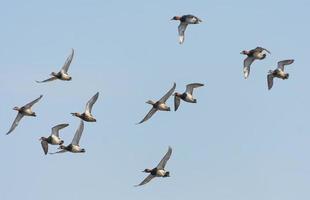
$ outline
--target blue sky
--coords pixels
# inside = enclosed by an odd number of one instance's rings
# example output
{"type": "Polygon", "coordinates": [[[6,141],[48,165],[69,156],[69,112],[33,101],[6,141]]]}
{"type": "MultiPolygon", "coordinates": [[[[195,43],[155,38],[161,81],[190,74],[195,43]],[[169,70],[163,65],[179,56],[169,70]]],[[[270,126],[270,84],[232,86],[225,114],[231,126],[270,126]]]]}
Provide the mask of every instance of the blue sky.
{"type": "MultiPolygon", "coordinates": [[[[274,200],[309,199],[310,161],[310,139],[308,121],[309,99],[309,76],[308,60],[310,30],[308,26],[310,2],[305,0],[287,1],[227,1],[141,1],[29,1],[4,1],[0,7],[1,39],[0,58],[1,74],[1,133],[0,148],[2,163],[0,174],[0,199],[48,200],[72,198],[79,200],[90,198],[139,200],[168,199],[259,200],[263,199],[274,200]],[[44,157],[38,138],[49,135],[51,127],[60,123],[71,124],[60,133],[66,143],[70,142],[80,120],[71,116],[70,112],[83,111],[85,104],[98,90],[101,94],[93,109],[98,123],[86,123],[80,145],[87,150],[84,155],[64,154],[44,157]],[[200,82],[206,85],[194,92],[199,102],[195,105],[182,103],[178,112],[159,112],[144,124],[136,125],[151,108],[145,101],[149,99],[157,100],[172,86],[173,82],[177,83],[177,91],[183,91],[187,83],[200,82]],[[137,188],[132,186],[141,182],[146,175],[141,170],[156,165],[167,150],[169,144],[173,147],[173,154],[166,167],[171,173],[171,178],[156,178],[146,186],[137,188]],[[239,54],[241,50],[254,48],[262,45],[273,53],[262,61],[254,63],[248,80],[243,80],[242,67],[244,56],[239,54]],[[36,98],[41,94],[45,96],[33,108],[38,118],[25,118],[10,136],[5,135],[16,115],[12,108],[26,103],[36,98]],[[69,71],[73,78],[71,82],[57,81],[45,84],[38,84],[34,81],[47,78],[50,72],[59,70],[70,51],[70,47],[75,49],[75,56],[69,71]],[[276,80],[271,91],[267,91],[266,76],[269,69],[275,68],[278,60],[294,58],[296,62],[286,68],[290,76],[288,80],[276,80]],[[178,45],[177,30],[178,23],[169,19],[175,15],[190,14],[201,17],[203,24],[188,26],[184,45],[178,45]]],[[[171,98],[167,103],[174,106],[171,98]]]]}

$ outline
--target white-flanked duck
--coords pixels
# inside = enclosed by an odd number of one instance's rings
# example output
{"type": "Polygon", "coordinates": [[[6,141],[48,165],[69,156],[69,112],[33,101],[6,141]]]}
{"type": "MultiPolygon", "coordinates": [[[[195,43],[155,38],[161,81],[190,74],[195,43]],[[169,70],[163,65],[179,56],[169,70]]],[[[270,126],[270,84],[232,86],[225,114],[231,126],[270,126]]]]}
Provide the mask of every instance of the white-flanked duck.
{"type": "Polygon", "coordinates": [[[252,63],[256,60],[262,60],[266,57],[267,53],[271,54],[269,53],[271,52],[266,49],[261,47],[256,47],[256,48],[249,51],[245,50],[240,53],[248,56],[247,57],[244,61],[243,74],[244,72],[244,78],[247,79],[250,73],[250,67],[252,63]]]}
{"type": "Polygon", "coordinates": [[[152,117],[155,113],[155,112],[159,110],[162,111],[170,111],[170,107],[168,107],[165,103],[173,93],[176,87],[176,83],[174,83],[173,87],[159,100],[157,102],[151,101],[153,100],[149,100],[145,103],[147,103],[153,106],[151,110],[148,113],[138,124],[140,124],[146,121],[152,117]]]}
{"type": "Polygon", "coordinates": [[[73,58],[74,54],[74,49],[71,49],[71,53],[67,58],[63,66],[59,72],[53,72],[50,74],[52,77],[42,81],[35,81],[38,83],[42,83],[57,80],[57,79],[66,81],[70,81],[72,78],[72,77],[68,75],[68,70],[73,58]]]}
{"type": "Polygon", "coordinates": [[[84,123],[82,119],[80,123],[80,124],[77,130],[71,143],[72,144],[66,145],[68,146],[62,145],[60,145],[59,149],[61,149],[60,151],[53,153],[49,153],[51,154],[62,153],[66,152],[77,153],[82,153],[86,152],[85,149],[80,147],[79,144],[80,139],[83,131],[84,129],[84,123]]]}
{"type": "Polygon", "coordinates": [[[176,112],[180,104],[181,100],[181,99],[186,102],[193,103],[197,103],[197,101],[193,96],[193,92],[194,88],[198,88],[199,87],[204,86],[204,84],[198,83],[191,83],[186,86],[186,91],[184,93],[180,93],[176,92],[174,95],[174,102],[175,110],[176,112]]]}
{"type": "Polygon", "coordinates": [[[188,14],[190,15],[176,16],[175,16],[170,20],[179,20],[180,22],[179,26],[178,27],[179,38],[179,42],[181,45],[184,41],[185,33],[186,27],[187,29],[188,24],[198,24],[203,21],[196,16],[188,14]]]}
{"type": "Polygon", "coordinates": [[[285,73],[284,68],[285,65],[289,65],[293,63],[295,61],[292,59],[288,59],[290,60],[285,60],[279,61],[277,65],[277,69],[273,70],[270,70],[267,76],[267,82],[269,91],[272,88],[273,84],[273,79],[274,77],[283,79],[284,80],[289,78],[289,74],[287,73],[285,73]]]}
{"type": "Polygon", "coordinates": [[[18,113],[9,131],[6,133],[7,135],[11,133],[18,125],[21,119],[25,116],[29,116],[36,117],[36,113],[32,111],[32,106],[40,100],[43,96],[44,95],[40,95],[40,97],[25,105],[20,108],[16,106],[12,109],[18,111],[18,113]]]}
{"type": "Polygon", "coordinates": [[[42,147],[45,155],[48,153],[48,144],[55,145],[61,145],[65,142],[59,137],[59,131],[64,128],[70,125],[68,124],[60,124],[58,125],[57,125],[52,128],[52,132],[50,136],[46,138],[47,137],[42,137],[40,138],[41,144],[42,147]]]}
{"type": "Polygon", "coordinates": [[[85,112],[81,114],[76,112],[77,113],[70,113],[74,116],[78,117],[83,120],[89,122],[96,122],[96,120],[91,113],[93,105],[94,105],[98,98],[99,94],[99,92],[97,92],[87,103],[86,105],[85,112]]]}
{"type": "Polygon", "coordinates": [[[167,162],[170,158],[172,153],[172,149],[169,145],[169,148],[167,152],[160,162],[155,168],[151,169],[146,169],[142,172],[149,173],[149,175],[138,185],[135,186],[140,186],[146,184],[152,180],[153,178],[158,177],[170,177],[170,172],[165,170],[164,168],[165,168],[167,162]]]}

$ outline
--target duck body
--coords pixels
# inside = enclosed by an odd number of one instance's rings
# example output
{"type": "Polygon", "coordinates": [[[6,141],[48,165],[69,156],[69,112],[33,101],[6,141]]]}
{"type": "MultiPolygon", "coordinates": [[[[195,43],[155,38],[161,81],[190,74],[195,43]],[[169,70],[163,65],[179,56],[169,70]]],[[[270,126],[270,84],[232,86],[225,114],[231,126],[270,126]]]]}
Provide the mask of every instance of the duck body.
{"type": "Polygon", "coordinates": [[[151,170],[148,169],[144,170],[144,172],[149,173],[154,176],[157,177],[168,177],[170,176],[170,172],[163,169],[158,169],[157,167],[155,168],[154,168],[151,170]]]}
{"type": "Polygon", "coordinates": [[[59,138],[61,137],[57,137],[56,135],[51,135],[47,138],[46,142],[47,142],[52,145],[61,145],[65,142],[59,138]]]}
{"type": "Polygon", "coordinates": [[[197,103],[197,99],[194,99],[192,95],[188,93],[187,94],[186,92],[181,94],[177,93],[175,95],[176,97],[181,99],[186,102],[191,103],[197,103]]]}
{"type": "Polygon", "coordinates": [[[60,146],[61,149],[68,151],[72,153],[84,153],[85,151],[86,150],[82,148],[78,145],[69,144],[68,146],[60,146]]]}
{"type": "Polygon", "coordinates": [[[181,19],[179,19],[181,23],[194,24],[198,24],[203,21],[201,20],[197,17],[193,15],[187,14],[189,15],[184,15],[179,18],[181,19]]]}
{"type": "Polygon", "coordinates": [[[67,73],[62,70],[61,71],[57,73],[53,72],[52,73],[51,75],[56,78],[60,80],[68,81],[72,80],[72,77],[67,74],[67,73]]]}
{"type": "Polygon", "coordinates": [[[280,69],[277,69],[271,72],[274,78],[275,77],[276,77],[284,80],[289,78],[289,74],[284,72],[284,71],[280,69]]]}
{"type": "Polygon", "coordinates": [[[157,109],[161,111],[170,111],[170,107],[165,104],[165,103],[157,101],[154,105],[153,103],[153,108],[157,109]]]}
{"type": "Polygon", "coordinates": [[[25,116],[29,116],[36,117],[36,113],[31,110],[33,109],[30,108],[22,107],[19,109],[17,109],[19,113],[25,116]]]}
{"type": "Polygon", "coordinates": [[[91,114],[83,113],[82,114],[78,113],[71,113],[72,115],[77,117],[85,121],[90,122],[96,122],[96,120],[91,114]]]}

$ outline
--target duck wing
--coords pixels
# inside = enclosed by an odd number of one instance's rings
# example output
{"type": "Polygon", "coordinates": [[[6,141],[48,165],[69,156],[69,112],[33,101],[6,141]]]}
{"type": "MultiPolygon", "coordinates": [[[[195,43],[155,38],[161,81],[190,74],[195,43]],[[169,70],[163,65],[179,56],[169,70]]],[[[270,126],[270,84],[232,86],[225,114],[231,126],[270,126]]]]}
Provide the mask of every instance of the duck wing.
{"type": "Polygon", "coordinates": [[[290,60],[283,60],[278,62],[278,68],[282,70],[283,71],[284,71],[284,67],[285,65],[289,65],[293,63],[295,61],[292,59],[288,59],[290,60]]]}
{"type": "Polygon", "coordinates": [[[255,58],[253,57],[247,57],[244,61],[244,69],[243,67],[244,78],[247,79],[250,73],[250,67],[253,62],[254,62],[255,58]]]}
{"type": "Polygon", "coordinates": [[[148,120],[149,119],[156,113],[157,109],[156,108],[152,108],[148,113],[138,124],[140,124],[148,120]]]}
{"type": "Polygon", "coordinates": [[[176,112],[181,102],[181,99],[179,97],[175,96],[174,97],[174,107],[176,112]]]}
{"type": "Polygon", "coordinates": [[[273,80],[274,76],[272,74],[268,74],[267,77],[268,90],[270,90],[272,88],[273,84],[273,80]]]}
{"type": "Polygon", "coordinates": [[[41,141],[41,145],[45,155],[48,153],[48,142],[47,142],[43,140],[41,141]]]}
{"type": "Polygon", "coordinates": [[[168,99],[173,93],[176,87],[176,83],[175,82],[173,86],[159,101],[159,102],[164,103],[168,100],[168,99]]]}
{"type": "Polygon", "coordinates": [[[48,153],[51,155],[60,153],[64,153],[68,151],[64,149],[61,150],[57,152],[52,153],[48,153]]]}
{"type": "Polygon", "coordinates": [[[82,119],[79,126],[79,128],[77,130],[71,143],[73,145],[78,145],[83,131],[84,129],[84,123],[82,119]]]}
{"type": "Polygon", "coordinates": [[[43,83],[53,81],[57,79],[57,78],[53,76],[53,77],[47,79],[42,81],[35,81],[38,83],[43,83]]]}
{"type": "Polygon", "coordinates": [[[6,135],[10,134],[18,125],[20,121],[24,116],[23,114],[19,113],[18,113],[12,125],[11,126],[10,130],[6,133],[6,135]]]}
{"type": "Polygon", "coordinates": [[[59,137],[59,130],[60,130],[70,125],[68,124],[60,124],[58,125],[57,125],[52,128],[52,132],[51,135],[55,135],[55,136],[59,137]]]}
{"type": "Polygon", "coordinates": [[[99,92],[98,92],[87,102],[85,112],[88,114],[90,114],[92,110],[93,105],[94,105],[98,98],[99,94],[99,92]]]}
{"type": "Polygon", "coordinates": [[[193,93],[194,88],[198,88],[199,87],[204,86],[204,84],[198,83],[191,83],[193,84],[188,84],[186,87],[186,93],[188,93],[192,95],[193,93]]]}
{"type": "Polygon", "coordinates": [[[148,183],[149,182],[154,178],[155,178],[155,176],[150,174],[138,185],[134,185],[137,187],[137,186],[141,186],[148,183]]]}
{"type": "Polygon", "coordinates": [[[71,49],[71,53],[67,58],[63,66],[62,67],[61,71],[65,72],[66,73],[67,73],[70,65],[72,61],[74,54],[74,49],[71,49]]]}
{"type": "Polygon", "coordinates": [[[23,108],[28,109],[30,108],[36,103],[43,97],[43,95],[39,95],[41,96],[31,102],[23,106],[23,108]]]}
{"type": "Polygon", "coordinates": [[[178,27],[179,39],[179,43],[182,44],[183,44],[185,36],[185,31],[187,27],[188,24],[183,22],[181,22],[178,27]]]}
{"type": "Polygon", "coordinates": [[[157,169],[164,169],[168,160],[170,159],[172,152],[172,148],[169,146],[167,153],[165,155],[157,166],[157,169]]]}

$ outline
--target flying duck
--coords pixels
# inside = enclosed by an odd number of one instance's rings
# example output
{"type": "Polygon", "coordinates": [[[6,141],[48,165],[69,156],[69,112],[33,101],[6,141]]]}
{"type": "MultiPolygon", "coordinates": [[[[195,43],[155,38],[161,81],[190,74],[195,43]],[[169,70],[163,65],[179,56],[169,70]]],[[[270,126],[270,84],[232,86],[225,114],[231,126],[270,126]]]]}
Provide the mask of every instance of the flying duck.
{"type": "Polygon", "coordinates": [[[76,112],[77,113],[70,113],[74,116],[78,117],[83,120],[89,122],[96,122],[96,120],[92,115],[91,113],[93,105],[94,105],[98,98],[99,94],[99,92],[97,92],[87,103],[86,105],[85,112],[81,114],[76,112]]]}
{"type": "Polygon", "coordinates": [[[138,124],[140,124],[146,121],[152,117],[155,113],[155,112],[159,110],[162,111],[170,111],[170,107],[168,107],[165,103],[168,99],[173,93],[176,87],[176,83],[174,83],[173,87],[159,100],[157,102],[151,101],[153,100],[149,100],[145,103],[147,103],[153,106],[151,110],[148,113],[138,124]]]}
{"type": "Polygon", "coordinates": [[[293,63],[295,61],[292,59],[288,60],[285,60],[279,61],[277,65],[278,65],[277,69],[273,70],[270,70],[267,76],[267,82],[269,91],[272,88],[273,84],[273,79],[274,77],[283,79],[284,80],[289,78],[289,74],[284,72],[284,67],[285,65],[289,65],[293,63]]]}
{"type": "Polygon", "coordinates": [[[244,78],[247,79],[250,73],[250,67],[252,63],[256,60],[262,60],[266,57],[267,53],[271,54],[269,53],[271,52],[266,49],[261,47],[256,47],[256,48],[249,51],[245,50],[240,53],[248,56],[247,57],[244,61],[243,74],[244,72],[244,78]]]}
{"type": "Polygon", "coordinates": [[[51,154],[62,153],[66,152],[77,153],[84,153],[85,151],[85,149],[80,147],[79,144],[80,139],[83,131],[84,129],[84,123],[82,119],[79,126],[79,127],[76,132],[72,141],[71,144],[70,144],[66,146],[61,144],[59,148],[60,149],[61,149],[60,151],[53,153],[49,153],[51,154]]]}
{"type": "Polygon", "coordinates": [[[18,111],[18,113],[9,131],[6,133],[7,135],[11,133],[18,125],[21,119],[25,116],[29,116],[36,117],[36,113],[31,110],[32,106],[40,100],[43,96],[44,95],[40,95],[40,97],[25,105],[20,108],[16,106],[12,109],[18,111]]]}
{"type": "Polygon", "coordinates": [[[143,171],[141,172],[149,173],[149,175],[138,185],[135,186],[140,186],[146,184],[152,180],[153,178],[158,177],[170,177],[170,172],[164,169],[168,160],[169,160],[172,153],[172,149],[169,145],[169,148],[167,152],[160,162],[155,168],[151,169],[146,169],[143,171]]]}
{"type": "Polygon", "coordinates": [[[193,103],[197,103],[197,101],[193,96],[193,92],[194,88],[198,88],[199,87],[204,86],[204,84],[198,83],[191,83],[186,86],[186,91],[183,93],[182,94],[177,92],[174,94],[174,102],[175,110],[176,112],[180,104],[181,100],[181,99],[186,102],[193,103]]]}
{"type": "Polygon", "coordinates": [[[67,58],[67,59],[64,64],[60,71],[56,73],[57,72],[53,72],[50,74],[52,77],[42,81],[35,81],[38,83],[42,83],[52,81],[59,79],[60,80],[69,81],[73,78],[68,75],[68,70],[73,58],[74,54],[74,49],[71,49],[71,53],[67,58]]]}
{"type": "Polygon", "coordinates": [[[40,138],[41,144],[42,147],[45,155],[48,153],[48,144],[55,145],[61,145],[65,142],[64,141],[60,139],[59,135],[59,131],[64,128],[68,126],[70,124],[61,124],[57,125],[52,128],[52,132],[50,136],[46,138],[47,137],[42,137],[40,138]]]}
{"type": "Polygon", "coordinates": [[[181,45],[184,41],[184,37],[185,31],[189,23],[190,24],[198,24],[203,21],[197,17],[193,15],[184,15],[182,16],[175,16],[170,20],[179,20],[180,22],[179,26],[178,27],[179,38],[179,42],[181,45]]]}

